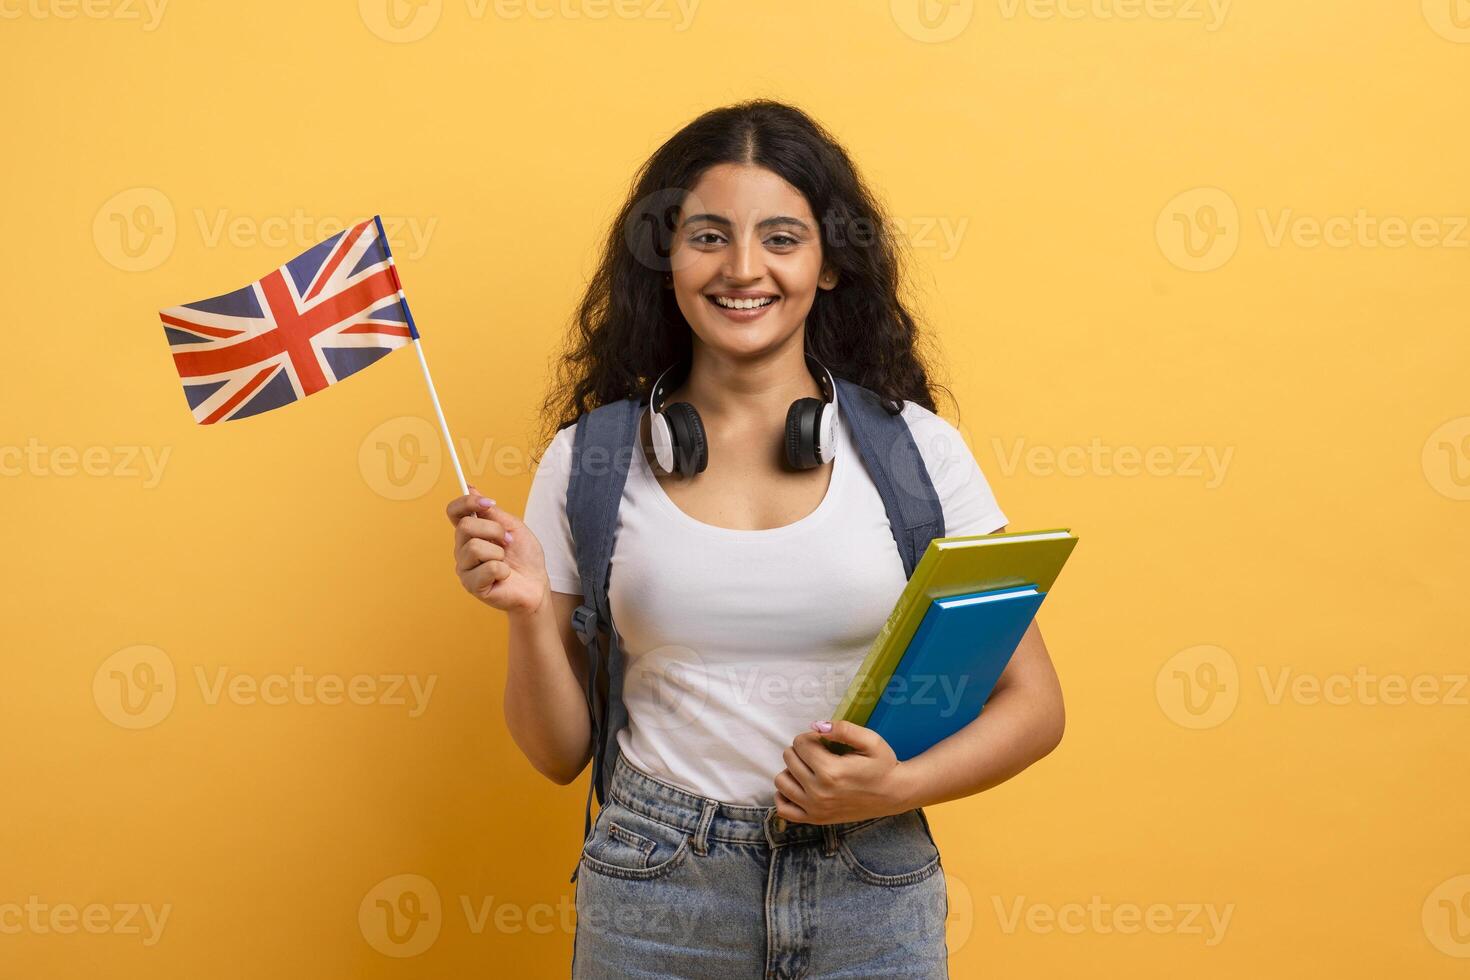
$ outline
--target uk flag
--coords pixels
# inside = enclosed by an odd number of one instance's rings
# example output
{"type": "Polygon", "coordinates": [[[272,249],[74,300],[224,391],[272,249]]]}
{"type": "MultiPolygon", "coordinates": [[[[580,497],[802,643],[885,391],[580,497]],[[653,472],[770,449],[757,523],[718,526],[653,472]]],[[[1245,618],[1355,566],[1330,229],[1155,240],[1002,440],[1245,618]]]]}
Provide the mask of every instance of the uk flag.
{"type": "Polygon", "coordinates": [[[297,401],[359,371],[418,336],[406,304],[380,218],[374,217],[318,244],[256,282],[230,293],[160,311],[166,335],[196,423],[207,424],[252,416],[297,401]]]}

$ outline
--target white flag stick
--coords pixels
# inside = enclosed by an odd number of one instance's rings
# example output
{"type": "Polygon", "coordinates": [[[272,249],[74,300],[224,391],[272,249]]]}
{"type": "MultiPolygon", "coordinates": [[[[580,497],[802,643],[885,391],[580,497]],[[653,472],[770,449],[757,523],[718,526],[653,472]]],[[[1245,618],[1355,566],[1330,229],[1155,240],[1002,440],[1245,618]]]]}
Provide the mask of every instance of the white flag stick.
{"type": "Polygon", "coordinates": [[[418,356],[442,435],[456,474],[462,494],[469,495],[468,485],[430,373],[413,316],[407,302],[380,216],[375,216],[378,234],[384,250],[387,255],[393,282],[398,288],[398,297],[406,315],[413,344],[418,356]]]}

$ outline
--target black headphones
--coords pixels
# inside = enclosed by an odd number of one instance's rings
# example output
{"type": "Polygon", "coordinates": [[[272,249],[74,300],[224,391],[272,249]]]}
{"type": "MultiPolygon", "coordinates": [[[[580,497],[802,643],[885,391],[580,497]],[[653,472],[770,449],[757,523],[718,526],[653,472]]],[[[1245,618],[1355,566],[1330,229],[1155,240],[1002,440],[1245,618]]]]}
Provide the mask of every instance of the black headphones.
{"type": "MultiPolygon", "coordinates": [[[[708,445],[700,416],[694,406],[686,402],[662,403],[673,383],[664,386],[663,379],[677,364],[665,369],[651,389],[649,401],[651,432],[657,466],[665,473],[679,472],[688,477],[704,470],[708,462],[708,445]]],[[[835,381],[826,367],[807,354],[822,370],[812,374],[822,389],[824,398],[803,397],[793,402],[787,412],[784,447],[786,463],[794,469],[810,469],[831,461],[836,453],[838,412],[835,381]]]]}

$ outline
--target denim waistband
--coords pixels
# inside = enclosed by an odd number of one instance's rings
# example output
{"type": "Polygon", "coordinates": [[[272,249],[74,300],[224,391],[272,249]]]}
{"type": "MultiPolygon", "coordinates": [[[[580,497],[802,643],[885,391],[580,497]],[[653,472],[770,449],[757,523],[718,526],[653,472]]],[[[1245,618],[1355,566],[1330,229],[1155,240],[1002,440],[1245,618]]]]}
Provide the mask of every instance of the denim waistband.
{"type": "Polygon", "coordinates": [[[779,816],[775,807],[734,805],[700,796],[674,786],[636,767],[620,752],[617,756],[609,786],[610,799],[636,813],[697,835],[702,840],[718,840],[735,843],[764,843],[772,847],[826,839],[830,846],[831,839],[886,818],[876,817],[857,821],[824,825],[793,823],[779,816]]]}

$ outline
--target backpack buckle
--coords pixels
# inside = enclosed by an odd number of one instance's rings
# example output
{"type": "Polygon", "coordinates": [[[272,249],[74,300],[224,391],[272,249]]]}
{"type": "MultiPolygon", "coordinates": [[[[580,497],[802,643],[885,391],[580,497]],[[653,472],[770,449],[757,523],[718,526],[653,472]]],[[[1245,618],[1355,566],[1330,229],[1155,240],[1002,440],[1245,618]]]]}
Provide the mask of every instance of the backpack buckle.
{"type": "Polygon", "coordinates": [[[597,614],[594,608],[585,604],[581,604],[573,611],[571,621],[578,636],[584,645],[589,645],[594,642],[597,635],[597,614]]]}

